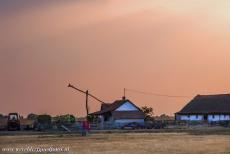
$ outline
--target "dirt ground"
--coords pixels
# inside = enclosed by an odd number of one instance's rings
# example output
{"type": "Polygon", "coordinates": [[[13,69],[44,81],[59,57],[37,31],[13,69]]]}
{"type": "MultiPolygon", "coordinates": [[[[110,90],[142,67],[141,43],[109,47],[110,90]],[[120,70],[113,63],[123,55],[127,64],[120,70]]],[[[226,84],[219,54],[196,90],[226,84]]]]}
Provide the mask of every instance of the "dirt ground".
{"type": "Polygon", "coordinates": [[[92,134],[86,137],[82,137],[77,134],[66,135],[57,134],[49,135],[45,134],[41,135],[22,135],[0,136],[0,153],[9,154],[14,153],[35,153],[37,152],[19,151],[29,147],[35,149],[40,153],[39,150],[52,150],[55,148],[64,148],[62,149],[54,149],[58,152],[40,152],[43,153],[55,153],[78,154],[230,154],[230,135],[194,135],[183,133],[108,133],[104,134],[100,133],[101,134],[92,134]],[[18,152],[16,152],[16,148],[18,148],[18,152]]]}

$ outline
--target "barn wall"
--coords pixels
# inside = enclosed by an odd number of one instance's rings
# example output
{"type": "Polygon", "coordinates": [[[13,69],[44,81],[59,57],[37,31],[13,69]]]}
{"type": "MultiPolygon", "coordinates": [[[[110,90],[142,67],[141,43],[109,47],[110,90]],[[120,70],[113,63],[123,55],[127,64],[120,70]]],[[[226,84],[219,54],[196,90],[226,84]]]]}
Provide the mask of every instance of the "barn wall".
{"type": "Polygon", "coordinates": [[[230,115],[208,115],[208,121],[219,121],[230,120],[230,115]]]}
{"type": "MultiPolygon", "coordinates": [[[[178,120],[193,121],[200,121],[204,120],[204,116],[202,115],[176,115],[176,119],[178,120]]],[[[230,115],[208,115],[208,121],[221,121],[230,120],[230,115]]]]}
{"type": "Polygon", "coordinates": [[[199,121],[203,120],[203,115],[179,115],[179,119],[177,120],[181,120],[192,121],[199,121]]]}

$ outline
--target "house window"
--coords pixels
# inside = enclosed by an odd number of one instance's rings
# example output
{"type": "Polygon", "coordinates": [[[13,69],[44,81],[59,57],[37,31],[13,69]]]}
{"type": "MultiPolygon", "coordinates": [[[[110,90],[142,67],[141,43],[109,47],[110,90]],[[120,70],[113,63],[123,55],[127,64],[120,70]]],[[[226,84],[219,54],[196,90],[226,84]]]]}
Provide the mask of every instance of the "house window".
{"type": "Polygon", "coordinates": [[[196,115],[196,119],[198,119],[198,115],[196,115]]]}
{"type": "Polygon", "coordinates": [[[215,117],[215,115],[212,115],[213,120],[215,117]]]}

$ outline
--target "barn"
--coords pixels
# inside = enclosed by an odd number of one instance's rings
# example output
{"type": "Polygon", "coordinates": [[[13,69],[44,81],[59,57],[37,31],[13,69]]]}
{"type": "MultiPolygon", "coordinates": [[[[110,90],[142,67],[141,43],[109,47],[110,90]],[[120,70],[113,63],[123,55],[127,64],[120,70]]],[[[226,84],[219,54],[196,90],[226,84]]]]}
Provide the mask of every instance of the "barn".
{"type": "Polygon", "coordinates": [[[230,94],[218,94],[216,95],[198,95],[195,97],[184,107],[179,112],[175,113],[176,120],[189,121],[200,121],[215,122],[226,121],[230,121],[230,94]]]}
{"type": "Polygon", "coordinates": [[[101,127],[107,127],[119,128],[125,125],[126,124],[133,122],[139,123],[140,125],[144,125],[144,118],[145,118],[144,114],[139,107],[137,107],[134,103],[127,99],[123,98],[122,100],[116,100],[115,102],[111,103],[103,103],[101,106],[101,107],[100,111],[99,111],[89,114],[92,115],[99,117],[100,121],[101,127]]]}

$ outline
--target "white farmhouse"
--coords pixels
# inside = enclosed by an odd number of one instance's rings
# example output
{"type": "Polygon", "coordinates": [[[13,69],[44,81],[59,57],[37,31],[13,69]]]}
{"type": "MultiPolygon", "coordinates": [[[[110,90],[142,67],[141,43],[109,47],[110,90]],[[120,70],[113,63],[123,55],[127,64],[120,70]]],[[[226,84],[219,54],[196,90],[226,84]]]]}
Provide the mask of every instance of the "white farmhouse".
{"type": "Polygon", "coordinates": [[[144,125],[144,118],[145,118],[144,114],[140,109],[139,107],[138,107],[133,103],[129,100],[124,98],[122,100],[118,100],[113,103],[103,103],[101,106],[101,110],[90,114],[91,115],[97,116],[100,118],[101,124],[102,122],[105,127],[114,127],[118,128],[123,126],[126,124],[134,122],[141,124],[139,125],[144,125]]]}
{"type": "Polygon", "coordinates": [[[198,95],[195,97],[180,111],[175,114],[176,118],[176,120],[189,121],[202,121],[213,122],[226,121],[230,121],[230,94],[220,94],[218,95],[198,95]]]}

